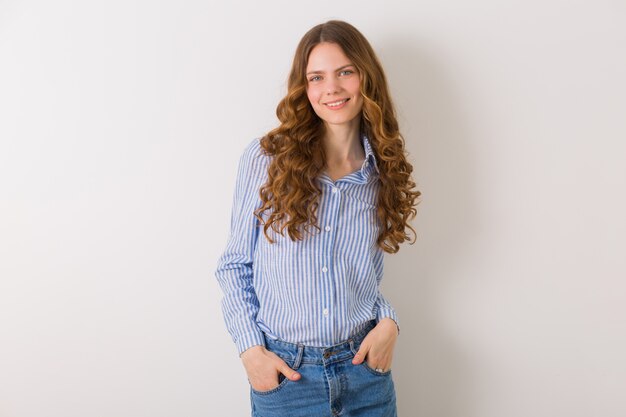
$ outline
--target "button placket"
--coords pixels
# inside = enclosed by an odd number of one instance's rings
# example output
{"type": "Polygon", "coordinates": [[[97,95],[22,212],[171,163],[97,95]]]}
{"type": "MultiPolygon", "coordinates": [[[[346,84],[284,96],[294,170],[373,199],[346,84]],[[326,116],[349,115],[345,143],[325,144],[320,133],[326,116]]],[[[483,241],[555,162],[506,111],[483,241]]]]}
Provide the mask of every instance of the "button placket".
{"type": "Polygon", "coordinates": [[[327,244],[325,244],[324,263],[321,269],[324,274],[324,279],[328,284],[327,288],[329,292],[326,294],[325,298],[329,304],[322,305],[322,317],[326,323],[326,328],[328,332],[328,337],[332,338],[335,332],[335,324],[331,314],[331,310],[336,303],[335,297],[336,295],[336,283],[333,276],[332,265],[334,257],[336,233],[330,233],[340,221],[339,216],[341,209],[342,192],[335,184],[329,184],[331,194],[328,200],[329,207],[327,223],[323,228],[326,233],[322,235],[327,244]]]}

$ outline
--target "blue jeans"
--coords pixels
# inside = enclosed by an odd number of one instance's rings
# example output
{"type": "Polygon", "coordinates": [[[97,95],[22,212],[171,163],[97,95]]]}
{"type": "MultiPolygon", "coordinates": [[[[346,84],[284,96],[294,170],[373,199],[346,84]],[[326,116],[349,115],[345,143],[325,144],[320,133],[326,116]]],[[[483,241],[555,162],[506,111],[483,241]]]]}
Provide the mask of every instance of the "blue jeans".
{"type": "Polygon", "coordinates": [[[257,391],[251,387],[252,417],[397,417],[395,391],[391,371],[380,372],[370,368],[365,361],[359,365],[353,365],[351,361],[365,336],[376,324],[372,321],[366,328],[346,341],[328,348],[312,347],[276,340],[266,337],[266,348],[280,357],[292,368],[301,374],[301,380],[291,381],[280,374],[278,386],[268,391],[257,391]]]}

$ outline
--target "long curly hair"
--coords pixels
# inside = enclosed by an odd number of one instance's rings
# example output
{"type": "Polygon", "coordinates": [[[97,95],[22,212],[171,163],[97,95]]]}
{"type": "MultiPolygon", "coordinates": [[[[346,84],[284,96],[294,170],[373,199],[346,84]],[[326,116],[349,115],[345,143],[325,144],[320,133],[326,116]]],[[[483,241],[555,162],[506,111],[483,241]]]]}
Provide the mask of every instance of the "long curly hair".
{"type": "Polygon", "coordinates": [[[265,154],[272,156],[268,169],[268,180],[260,189],[261,206],[255,212],[255,216],[264,226],[264,234],[271,243],[275,241],[267,234],[270,229],[284,236],[285,229],[292,240],[302,240],[311,227],[318,229],[317,220],[318,201],[322,191],[316,179],[325,168],[326,156],[322,140],[324,133],[323,121],[317,116],[308,100],[306,70],[310,53],[315,46],[323,42],[338,44],[357,69],[361,77],[360,89],[363,99],[360,130],[369,138],[376,158],[379,171],[378,180],[380,184],[377,205],[377,216],[380,228],[377,245],[389,253],[397,253],[400,244],[411,239],[406,230],[412,231],[414,239],[409,243],[415,243],[416,232],[408,222],[416,216],[417,199],[422,194],[414,189],[416,185],[411,176],[414,167],[407,161],[404,140],[400,133],[394,108],[383,69],[369,42],[354,26],[342,21],[332,20],[314,27],[303,36],[297,47],[288,80],[288,93],[278,104],[276,112],[280,125],[266,134],[260,143],[265,154]]]}

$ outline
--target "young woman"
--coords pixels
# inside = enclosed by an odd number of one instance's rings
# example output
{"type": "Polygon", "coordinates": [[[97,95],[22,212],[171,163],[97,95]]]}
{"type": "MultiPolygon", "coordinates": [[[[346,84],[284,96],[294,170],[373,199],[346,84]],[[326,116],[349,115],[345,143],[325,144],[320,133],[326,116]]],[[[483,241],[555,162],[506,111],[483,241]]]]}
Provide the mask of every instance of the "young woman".
{"type": "Polygon", "coordinates": [[[382,67],[367,40],[356,28],[342,21],[330,21],[311,28],[298,44],[288,82],[288,91],[276,110],[281,125],[248,145],[240,159],[228,244],[218,263],[216,275],[224,293],[222,305],[226,324],[239,352],[251,387],[252,417],[322,417],[326,416],[377,417],[396,416],[395,391],[390,369],[398,331],[396,311],[378,290],[383,273],[383,253],[395,253],[413,230],[407,222],[415,216],[419,194],[411,177],[412,167],[406,160],[404,145],[382,67]]]}

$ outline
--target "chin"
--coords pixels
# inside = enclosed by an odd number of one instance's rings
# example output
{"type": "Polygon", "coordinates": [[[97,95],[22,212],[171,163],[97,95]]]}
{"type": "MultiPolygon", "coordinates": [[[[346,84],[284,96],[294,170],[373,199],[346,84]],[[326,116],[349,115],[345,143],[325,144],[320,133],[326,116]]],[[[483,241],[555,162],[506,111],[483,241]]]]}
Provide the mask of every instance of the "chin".
{"type": "Polygon", "coordinates": [[[356,116],[354,117],[344,117],[340,118],[336,117],[332,117],[322,118],[323,121],[328,124],[333,125],[346,125],[351,123],[354,122],[357,118],[356,116]]]}

